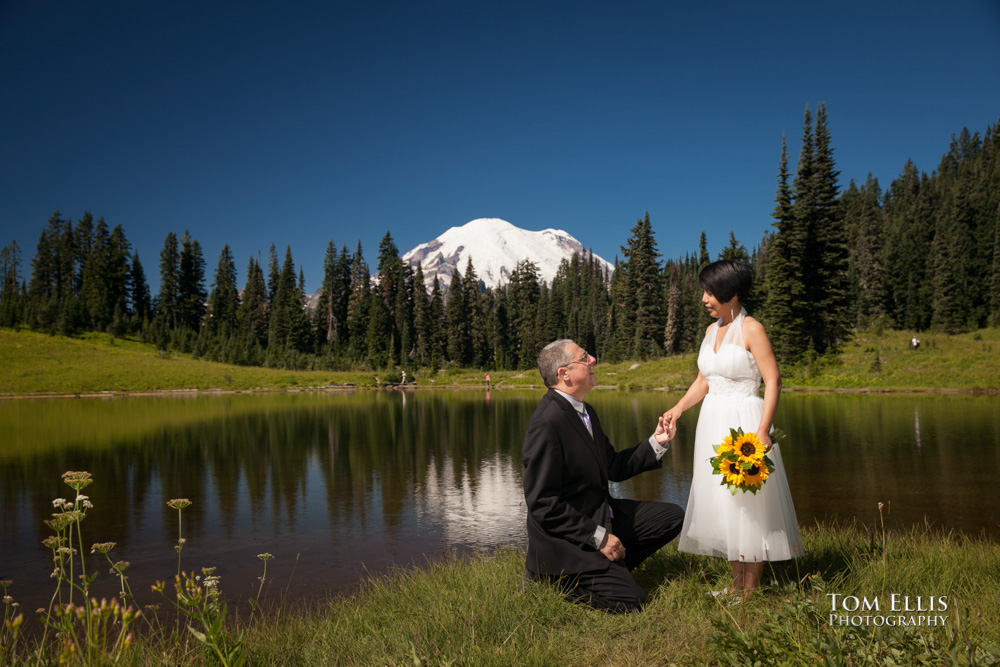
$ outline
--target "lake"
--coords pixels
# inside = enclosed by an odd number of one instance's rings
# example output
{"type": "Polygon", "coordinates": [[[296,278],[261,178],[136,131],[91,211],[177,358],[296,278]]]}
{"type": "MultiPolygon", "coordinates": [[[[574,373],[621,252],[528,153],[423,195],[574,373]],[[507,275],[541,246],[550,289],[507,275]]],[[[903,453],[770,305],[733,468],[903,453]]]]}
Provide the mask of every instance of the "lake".
{"type": "MultiPolygon", "coordinates": [[[[46,604],[52,591],[50,552],[40,542],[52,533],[42,522],[51,516],[53,498],[74,496],[59,477],[67,470],[89,470],[96,481],[84,491],[95,505],[84,522],[84,543],[116,541],[112,559],[131,561],[130,582],[140,604],[158,601],[148,586],[176,573],[177,512],[165,506],[171,498],[189,498],[194,504],[183,512],[183,568],[218,566],[224,592],[231,601],[251,596],[261,572],[260,552],[276,556],[269,564],[267,598],[314,601],[354,588],[366,573],[443,558],[453,551],[525,545],[520,450],[524,426],[543,392],[417,390],[78,399],[0,400],[0,527],[3,543],[0,578],[14,580],[9,592],[29,611],[46,604]]],[[[784,394],[775,423],[790,435],[781,446],[800,525],[826,520],[878,525],[878,502],[886,503],[888,525],[899,530],[927,522],[937,529],[1000,537],[1000,495],[994,491],[1000,463],[1000,397],[993,395],[922,395],[784,394]]],[[[678,393],[595,391],[589,396],[616,447],[628,447],[651,434],[657,415],[677,401],[678,393]]],[[[623,496],[687,504],[697,409],[685,413],[662,468],[619,485],[623,496]]],[[[97,594],[114,595],[116,581],[105,573],[98,582],[97,594]]]]}

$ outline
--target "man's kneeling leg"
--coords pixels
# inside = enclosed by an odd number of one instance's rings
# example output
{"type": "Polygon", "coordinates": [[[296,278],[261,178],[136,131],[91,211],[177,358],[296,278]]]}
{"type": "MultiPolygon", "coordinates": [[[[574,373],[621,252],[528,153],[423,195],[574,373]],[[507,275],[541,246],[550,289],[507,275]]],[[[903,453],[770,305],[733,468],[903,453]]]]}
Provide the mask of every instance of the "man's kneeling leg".
{"type": "Polygon", "coordinates": [[[607,570],[585,572],[569,577],[561,578],[560,583],[567,587],[566,600],[576,603],[587,604],[597,609],[614,613],[627,613],[641,610],[647,600],[645,594],[632,578],[627,568],[619,562],[613,562],[607,570]]]}

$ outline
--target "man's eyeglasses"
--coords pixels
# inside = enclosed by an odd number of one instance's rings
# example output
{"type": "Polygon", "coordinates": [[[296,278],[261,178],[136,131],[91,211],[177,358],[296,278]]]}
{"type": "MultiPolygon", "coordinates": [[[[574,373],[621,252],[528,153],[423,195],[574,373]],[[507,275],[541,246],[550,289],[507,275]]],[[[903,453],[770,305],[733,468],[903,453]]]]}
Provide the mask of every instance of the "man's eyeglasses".
{"type": "MultiPolygon", "coordinates": [[[[569,364],[578,363],[583,364],[589,366],[591,365],[591,355],[587,352],[585,350],[580,358],[571,360],[569,364]]],[[[596,362],[596,358],[593,358],[595,364],[596,362]]]]}

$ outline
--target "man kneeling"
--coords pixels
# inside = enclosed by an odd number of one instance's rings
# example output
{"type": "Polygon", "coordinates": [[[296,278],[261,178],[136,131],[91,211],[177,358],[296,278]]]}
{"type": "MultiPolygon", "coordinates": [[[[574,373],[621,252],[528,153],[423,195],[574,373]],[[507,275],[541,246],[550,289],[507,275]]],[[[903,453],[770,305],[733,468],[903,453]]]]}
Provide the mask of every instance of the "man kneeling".
{"type": "Polygon", "coordinates": [[[675,504],[612,498],[607,490],[609,481],[621,481],[660,466],[660,461],[675,433],[675,425],[661,415],[653,436],[633,447],[617,453],[608,440],[592,407],[584,402],[585,395],[597,384],[594,369],[597,360],[571,340],[558,340],[544,347],[538,358],[538,368],[548,390],[530,419],[522,448],[528,541],[526,576],[533,579],[542,576],[567,587],[569,600],[589,603],[593,607],[614,612],[636,611],[645,603],[645,596],[629,572],[679,534],[683,521],[683,510],[675,504]]]}

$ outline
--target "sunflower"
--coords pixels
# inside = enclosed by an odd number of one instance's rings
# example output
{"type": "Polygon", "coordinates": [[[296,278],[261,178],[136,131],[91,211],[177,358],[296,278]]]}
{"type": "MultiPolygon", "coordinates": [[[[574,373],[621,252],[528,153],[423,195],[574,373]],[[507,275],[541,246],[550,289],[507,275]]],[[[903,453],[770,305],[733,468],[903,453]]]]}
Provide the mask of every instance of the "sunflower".
{"type": "Polygon", "coordinates": [[[718,445],[714,447],[715,453],[718,455],[722,455],[726,453],[726,452],[735,451],[733,444],[734,438],[734,434],[725,436],[723,442],[718,445]]]}
{"type": "Polygon", "coordinates": [[[719,462],[720,471],[723,477],[723,483],[727,485],[739,485],[743,483],[744,479],[744,471],[739,462],[725,458],[721,458],[719,462]]]}
{"type": "Polygon", "coordinates": [[[765,447],[759,438],[755,433],[742,433],[733,443],[732,448],[738,454],[740,461],[751,463],[759,462],[763,457],[765,453],[765,447]]]}
{"type": "Polygon", "coordinates": [[[756,487],[760,487],[767,480],[770,470],[767,464],[762,461],[752,464],[748,470],[744,471],[743,480],[743,484],[747,487],[752,490],[756,487]]]}

